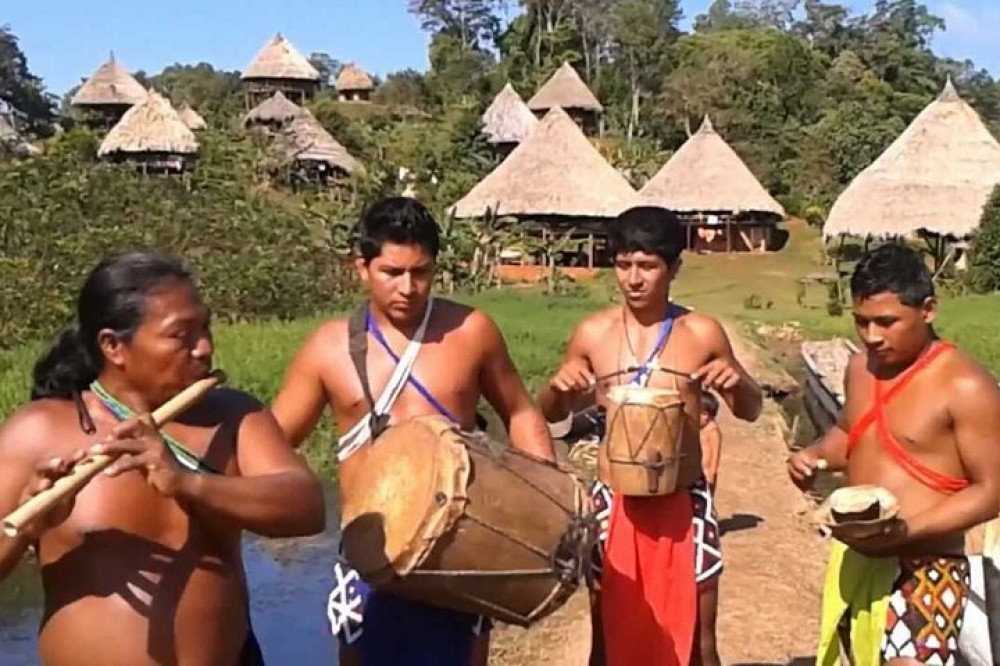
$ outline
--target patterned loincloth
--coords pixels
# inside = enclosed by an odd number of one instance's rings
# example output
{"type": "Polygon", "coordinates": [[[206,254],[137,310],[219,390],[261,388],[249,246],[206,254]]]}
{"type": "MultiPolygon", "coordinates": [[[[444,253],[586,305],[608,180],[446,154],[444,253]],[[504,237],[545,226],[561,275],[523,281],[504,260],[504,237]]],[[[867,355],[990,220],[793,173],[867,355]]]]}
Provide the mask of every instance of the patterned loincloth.
{"type": "Polygon", "coordinates": [[[970,584],[970,572],[968,560],[963,557],[943,557],[901,561],[901,570],[893,593],[890,599],[882,650],[885,659],[906,658],[934,666],[954,666],[958,652],[958,642],[970,584]]]}
{"type": "MultiPolygon", "coordinates": [[[[692,497],[695,552],[695,567],[696,581],[699,586],[716,585],[723,569],[720,534],[714,500],[706,480],[702,477],[688,489],[692,497]]],[[[608,521],[610,516],[613,493],[609,487],[596,478],[591,485],[591,496],[600,526],[599,539],[594,548],[592,560],[592,568],[595,578],[599,579],[602,571],[604,550],[608,535],[608,521]]]]}

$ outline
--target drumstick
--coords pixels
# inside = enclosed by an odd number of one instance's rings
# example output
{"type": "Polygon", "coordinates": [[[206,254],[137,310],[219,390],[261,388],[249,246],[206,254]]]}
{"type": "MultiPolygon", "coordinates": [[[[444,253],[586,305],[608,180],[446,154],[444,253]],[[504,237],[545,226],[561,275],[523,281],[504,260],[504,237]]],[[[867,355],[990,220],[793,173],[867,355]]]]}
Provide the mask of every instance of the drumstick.
{"type": "MultiPolygon", "coordinates": [[[[30,498],[26,502],[9,514],[3,521],[3,531],[9,537],[15,537],[27,526],[61,502],[75,495],[93,478],[109,466],[119,456],[100,454],[90,456],[75,465],[67,475],[56,480],[53,485],[30,498]]],[[[159,427],[175,418],[195,404],[212,389],[226,380],[225,375],[222,371],[216,370],[207,378],[197,381],[166,402],[149,415],[154,427],[159,427]]]]}

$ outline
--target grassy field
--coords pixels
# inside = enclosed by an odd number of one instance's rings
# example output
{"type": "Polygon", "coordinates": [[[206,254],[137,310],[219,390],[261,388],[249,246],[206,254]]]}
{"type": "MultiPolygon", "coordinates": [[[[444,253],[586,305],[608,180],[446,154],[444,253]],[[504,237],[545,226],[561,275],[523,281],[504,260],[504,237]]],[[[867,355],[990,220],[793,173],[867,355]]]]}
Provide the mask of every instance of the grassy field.
{"type": "MultiPolygon", "coordinates": [[[[853,336],[849,315],[831,317],[825,308],[826,291],[818,287],[808,292],[803,305],[799,303],[797,278],[820,270],[820,242],[817,233],[795,223],[790,244],[779,253],[762,255],[687,255],[674,292],[678,301],[756,331],[763,325],[779,326],[793,323],[806,337],[853,336]]],[[[504,333],[515,362],[532,391],[555,368],[572,326],[588,313],[613,301],[615,291],[611,275],[605,274],[577,295],[552,298],[530,289],[512,288],[460,299],[482,308],[493,316],[504,333]]],[[[280,385],[285,368],[297,348],[321,318],[284,323],[216,325],[217,365],[228,372],[231,384],[270,402],[280,385]]],[[[944,297],[940,330],[1000,375],[1000,344],[993,342],[992,325],[1000,315],[1000,296],[944,297]]],[[[0,418],[25,400],[30,380],[30,366],[40,347],[31,347],[0,355],[0,418]]],[[[326,421],[310,442],[309,457],[321,468],[331,470],[331,425],[326,421]]]]}

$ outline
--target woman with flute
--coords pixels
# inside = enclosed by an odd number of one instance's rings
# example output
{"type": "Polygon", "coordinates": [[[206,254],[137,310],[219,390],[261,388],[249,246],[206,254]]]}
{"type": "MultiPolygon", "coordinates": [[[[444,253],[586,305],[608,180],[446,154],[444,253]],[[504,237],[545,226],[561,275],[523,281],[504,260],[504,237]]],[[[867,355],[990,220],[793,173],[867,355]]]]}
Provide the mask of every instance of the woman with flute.
{"type": "Polygon", "coordinates": [[[213,388],[159,430],[152,425],[211,373],[213,348],[207,308],[201,302],[192,276],[179,260],[154,253],[134,252],[107,257],[90,273],[79,294],[76,325],[64,332],[35,366],[31,401],[0,426],[0,515],[6,515],[26,501],[72,486],[51,508],[23,526],[7,520],[7,534],[0,537],[0,580],[10,573],[30,545],[37,550],[46,598],[39,640],[40,660],[50,666],[177,664],[184,665],[260,664],[263,660],[249,625],[248,595],[241,555],[242,530],[273,537],[307,535],[322,531],[325,521],[322,487],[284,437],[269,411],[248,395],[229,389],[213,388]],[[77,490],[72,480],[97,460],[108,466],[77,490]]]}

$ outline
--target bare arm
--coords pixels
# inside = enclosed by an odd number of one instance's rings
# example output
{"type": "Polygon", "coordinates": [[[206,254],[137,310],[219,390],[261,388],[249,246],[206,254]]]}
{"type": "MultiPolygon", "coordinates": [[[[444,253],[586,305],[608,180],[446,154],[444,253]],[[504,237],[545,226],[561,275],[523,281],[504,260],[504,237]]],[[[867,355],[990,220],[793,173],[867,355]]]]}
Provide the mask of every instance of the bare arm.
{"type": "Polygon", "coordinates": [[[1000,389],[990,374],[978,370],[974,375],[967,375],[954,382],[947,394],[948,407],[952,419],[959,454],[970,485],[923,513],[912,517],[908,522],[908,537],[910,541],[931,541],[954,534],[995,518],[1000,512],[1000,446],[997,441],[1000,430],[1000,389]]]}
{"type": "Polygon", "coordinates": [[[555,454],[544,418],[531,399],[513,363],[502,335],[494,323],[484,314],[476,312],[473,316],[475,320],[474,334],[482,346],[484,358],[480,373],[482,394],[494,408],[502,420],[514,447],[548,460],[555,460],[555,454]]]}
{"type": "Polygon", "coordinates": [[[269,411],[261,408],[246,415],[238,428],[237,459],[241,475],[237,477],[185,473],[177,493],[178,500],[226,520],[237,527],[270,537],[302,536],[321,532],[325,526],[325,507],[321,483],[309,470],[302,458],[290,447],[280,427],[269,411]]]}
{"type": "MultiPolygon", "coordinates": [[[[24,491],[34,476],[36,464],[35,449],[30,440],[30,418],[22,412],[13,416],[0,430],[0,515],[5,516],[19,505],[24,491]]],[[[5,579],[21,560],[32,541],[37,537],[33,532],[12,539],[0,533],[0,580],[5,579]]]]}
{"type": "Polygon", "coordinates": [[[702,460],[703,470],[709,485],[713,488],[715,487],[719,469],[721,449],[721,431],[719,427],[713,423],[704,428],[700,432],[700,440],[702,451],[702,460]]]}
{"type": "Polygon", "coordinates": [[[326,325],[315,332],[299,350],[288,369],[282,386],[272,406],[272,413],[294,448],[298,448],[315,428],[321,416],[326,403],[326,394],[321,376],[322,360],[331,342],[331,325],[326,325]]]}
{"type": "MultiPolygon", "coordinates": [[[[574,384],[589,385],[589,380],[584,384],[591,372],[587,349],[586,321],[577,326],[570,339],[565,352],[563,361],[555,377],[550,381],[545,383],[539,392],[538,401],[542,414],[549,423],[557,423],[564,420],[573,411],[580,409],[583,405],[581,399],[583,394],[566,388],[572,389],[574,384]]],[[[592,402],[597,397],[594,393],[589,396],[592,402]]]]}
{"type": "Polygon", "coordinates": [[[755,421],[760,415],[764,403],[761,388],[736,358],[727,334],[721,324],[713,319],[704,316],[697,323],[696,333],[710,349],[710,362],[696,373],[706,385],[720,393],[733,415],[745,421],[755,421]]]}

